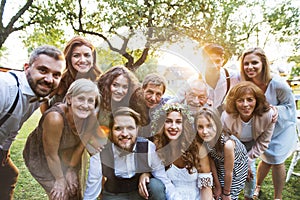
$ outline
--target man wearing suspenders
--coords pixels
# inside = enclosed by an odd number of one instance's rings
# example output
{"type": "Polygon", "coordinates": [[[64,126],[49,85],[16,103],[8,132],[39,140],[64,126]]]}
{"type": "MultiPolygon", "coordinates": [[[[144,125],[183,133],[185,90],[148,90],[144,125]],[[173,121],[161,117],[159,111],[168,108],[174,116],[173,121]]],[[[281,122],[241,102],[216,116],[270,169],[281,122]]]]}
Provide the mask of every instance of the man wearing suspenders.
{"type": "Polygon", "coordinates": [[[0,167],[0,198],[4,200],[8,200],[13,198],[13,193],[17,180],[18,174],[18,170],[10,158],[9,150],[12,143],[17,135],[23,124],[39,106],[44,97],[48,96],[59,84],[63,70],[65,66],[65,59],[63,53],[55,47],[45,45],[37,48],[32,53],[29,62],[24,65],[24,71],[20,72],[18,71],[0,72],[0,94],[1,98],[0,105],[0,167]]]}

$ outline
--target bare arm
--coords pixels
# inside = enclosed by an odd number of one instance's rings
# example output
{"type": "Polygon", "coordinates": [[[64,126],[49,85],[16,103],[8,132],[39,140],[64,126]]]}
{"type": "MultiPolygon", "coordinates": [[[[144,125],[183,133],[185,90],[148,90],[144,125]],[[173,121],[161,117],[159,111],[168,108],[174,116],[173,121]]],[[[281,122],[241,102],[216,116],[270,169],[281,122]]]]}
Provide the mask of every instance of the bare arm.
{"type": "MultiPolygon", "coordinates": [[[[231,140],[228,140],[224,145],[224,164],[225,174],[224,181],[223,194],[229,195],[231,191],[232,180],[234,164],[234,156],[235,158],[234,152],[235,146],[235,142],[231,140]]],[[[228,198],[230,199],[230,196],[225,196],[223,195],[223,199],[228,198]]]]}
{"type": "Polygon", "coordinates": [[[67,195],[67,185],[61,166],[61,162],[58,154],[58,150],[63,129],[64,125],[63,118],[58,112],[51,112],[49,113],[48,113],[44,120],[43,125],[43,135],[42,140],[44,148],[44,151],[50,172],[51,172],[55,179],[55,182],[50,194],[53,199],[65,198],[67,195]]]}
{"type": "Polygon", "coordinates": [[[214,185],[213,194],[215,199],[219,199],[220,195],[221,197],[222,190],[220,182],[217,174],[217,170],[213,159],[209,157],[210,164],[213,177],[214,185]]]}
{"type": "Polygon", "coordinates": [[[84,146],[80,141],[80,143],[76,148],[72,155],[71,159],[68,165],[69,167],[67,170],[65,177],[66,181],[67,181],[68,187],[69,192],[74,195],[77,191],[79,188],[79,181],[77,172],[76,168],[81,160],[83,151],[84,151],[84,146]]]}

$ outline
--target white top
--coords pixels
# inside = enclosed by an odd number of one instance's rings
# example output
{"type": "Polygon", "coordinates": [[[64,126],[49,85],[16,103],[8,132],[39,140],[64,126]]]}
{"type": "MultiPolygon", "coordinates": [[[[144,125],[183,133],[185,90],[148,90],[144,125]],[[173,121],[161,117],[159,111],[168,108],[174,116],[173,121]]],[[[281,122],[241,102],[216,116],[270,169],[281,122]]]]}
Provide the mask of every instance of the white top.
{"type": "MultiPolygon", "coordinates": [[[[227,83],[225,71],[222,67],[220,71],[220,76],[214,89],[207,84],[208,90],[208,94],[209,92],[208,98],[213,102],[213,106],[214,108],[218,108],[222,103],[226,93],[227,89],[227,83]]],[[[230,79],[230,88],[231,88],[235,85],[240,82],[240,76],[238,72],[238,71],[233,70],[225,68],[228,70],[228,71],[230,79]]],[[[205,76],[203,76],[203,79],[205,79],[205,76]]]]}
{"type": "Polygon", "coordinates": [[[194,167],[193,172],[195,173],[189,174],[187,169],[185,168],[179,168],[175,165],[172,164],[170,168],[166,171],[169,178],[170,178],[176,189],[179,193],[182,200],[200,200],[200,190],[197,186],[197,182],[198,174],[196,169],[194,167]]]}
{"type": "Polygon", "coordinates": [[[239,139],[243,142],[248,142],[252,140],[253,140],[252,131],[252,118],[247,122],[242,121],[242,131],[241,131],[239,139]]]}

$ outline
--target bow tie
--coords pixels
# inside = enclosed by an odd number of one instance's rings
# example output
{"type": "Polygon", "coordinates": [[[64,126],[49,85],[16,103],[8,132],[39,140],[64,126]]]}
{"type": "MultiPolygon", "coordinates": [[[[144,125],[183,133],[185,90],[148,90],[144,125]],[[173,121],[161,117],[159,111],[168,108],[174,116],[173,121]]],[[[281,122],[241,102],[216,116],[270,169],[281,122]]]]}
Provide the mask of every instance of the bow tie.
{"type": "Polygon", "coordinates": [[[39,102],[41,102],[39,103],[44,102],[49,100],[49,97],[32,97],[29,101],[29,103],[39,102]]]}

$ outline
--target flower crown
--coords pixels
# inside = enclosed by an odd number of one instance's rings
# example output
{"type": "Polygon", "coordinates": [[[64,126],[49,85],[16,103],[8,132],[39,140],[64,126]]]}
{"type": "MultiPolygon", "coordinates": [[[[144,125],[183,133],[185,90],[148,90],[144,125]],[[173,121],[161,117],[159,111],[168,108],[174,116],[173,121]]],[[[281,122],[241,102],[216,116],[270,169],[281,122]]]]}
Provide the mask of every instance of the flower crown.
{"type": "Polygon", "coordinates": [[[151,135],[155,135],[160,127],[158,127],[158,120],[161,120],[161,116],[166,115],[169,113],[173,111],[176,111],[182,114],[182,116],[186,118],[189,122],[190,123],[194,123],[194,119],[191,114],[189,109],[188,106],[178,103],[168,103],[166,104],[165,104],[160,108],[156,110],[153,114],[153,117],[151,123],[151,135]]]}

